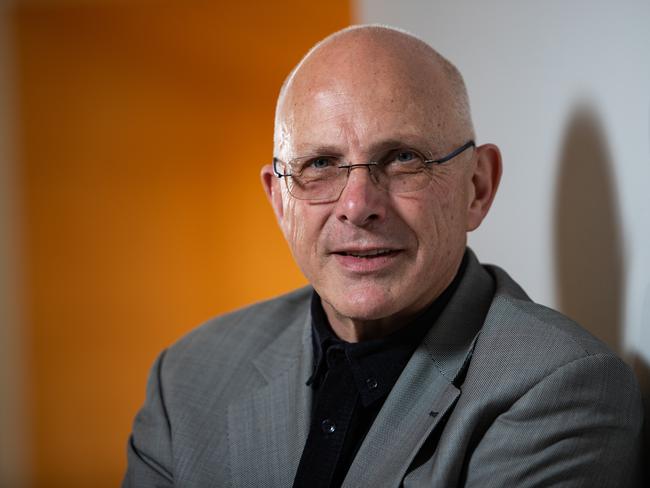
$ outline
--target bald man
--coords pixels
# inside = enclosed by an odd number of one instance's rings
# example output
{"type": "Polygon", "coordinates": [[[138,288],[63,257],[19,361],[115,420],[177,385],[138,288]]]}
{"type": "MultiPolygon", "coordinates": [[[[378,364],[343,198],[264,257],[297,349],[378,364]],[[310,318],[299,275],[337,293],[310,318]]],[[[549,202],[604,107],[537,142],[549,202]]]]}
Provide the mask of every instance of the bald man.
{"type": "Polygon", "coordinates": [[[425,43],[396,29],[364,25],[336,33],[315,46],[289,75],[279,95],[276,113],[273,163],[262,168],[262,183],[291,251],[311,286],[210,321],[163,352],[153,366],[145,404],[134,421],[124,487],[423,487],[578,487],[634,487],[640,456],[641,405],[637,385],[629,368],[606,347],[571,320],[532,301],[501,268],[481,265],[467,245],[467,233],[479,227],[492,204],[501,176],[501,157],[496,145],[476,145],[465,86],[457,69],[425,43]]]}

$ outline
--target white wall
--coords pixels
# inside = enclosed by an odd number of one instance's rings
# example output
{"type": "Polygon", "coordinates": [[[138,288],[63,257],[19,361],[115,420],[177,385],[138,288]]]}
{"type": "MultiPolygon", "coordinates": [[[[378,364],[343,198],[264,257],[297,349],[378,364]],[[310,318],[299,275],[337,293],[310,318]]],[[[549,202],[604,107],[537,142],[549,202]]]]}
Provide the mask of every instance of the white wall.
{"type": "Polygon", "coordinates": [[[635,365],[642,381],[647,380],[650,352],[650,1],[492,1],[358,0],[358,21],[385,23],[407,29],[428,42],[457,65],[466,78],[479,142],[495,142],[501,147],[505,165],[502,185],[494,207],[482,228],[470,237],[470,243],[483,261],[496,263],[507,269],[535,300],[562,310],[609,343],[635,365]]]}
{"type": "Polygon", "coordinates": [[[25,375],[23,351],[19,323],[19,309],[17,256],[18,252],[16,212],[17,208],[17,191],[15,183],[17,176],[17,168],[13,144],[15,133],[15,123],[13,107],[12,61],[9,25],[6,14],[8,3],[0,3],[0,486],[16,488],[27,485],[26,455],[28,431],[25,422],[24,381],[25,375]]]}

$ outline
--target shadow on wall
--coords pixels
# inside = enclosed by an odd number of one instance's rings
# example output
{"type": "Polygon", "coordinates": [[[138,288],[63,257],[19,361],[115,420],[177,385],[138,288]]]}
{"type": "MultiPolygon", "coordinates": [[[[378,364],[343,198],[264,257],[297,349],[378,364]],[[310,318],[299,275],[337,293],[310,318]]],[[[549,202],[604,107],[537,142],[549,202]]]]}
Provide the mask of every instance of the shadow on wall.
{"type": "MultiPolygon", "coordinates": [[[[604,130],[597,112],[588,104],[579,104],[573,110],[568,122],[561,150],[555,202],[555,269],[558,308],[606,343],[620,355],[622,354],[623,314],[625,291],[620,216],[611,159],[604,130]]],[[[640,356],[631,359],[645,399],[645,455],[650,444],[650,369],[640,356]]],[[[650,479],[650,472],[645,475],[650,479]]]]}
{"type": "Polygon", "coordinates": [[[611,170],[612,162],[605,134],[596,111],[587,104],[581,104],[574,109],[570,117],[561,151],[555,202],[555,271],[558,306],[561,311],[578,322],[620,354],[621,350],[624,286],[620,219],[615,186],[611,170]]]}

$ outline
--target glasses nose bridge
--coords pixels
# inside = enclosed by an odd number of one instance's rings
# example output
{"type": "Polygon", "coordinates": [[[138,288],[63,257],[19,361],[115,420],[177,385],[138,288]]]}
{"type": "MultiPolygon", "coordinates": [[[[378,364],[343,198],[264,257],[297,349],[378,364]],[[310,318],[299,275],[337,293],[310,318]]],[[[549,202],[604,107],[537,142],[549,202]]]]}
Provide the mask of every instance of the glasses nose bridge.
{"type": "Polygon", "coordinates": [[[346,170],[345,174],[345,179],[339,191],[338,198],[340,198],[347,189],[351,174],[354,169],[366,168],[368,171],[368,177],[376,189],[382,189],[381,177],[378,173],[377,169],[378,163],[373,161],[365,163],[352,163],[339,166],[340,170],[346,170]]]}
{"type": "Polygon", "coordinates": [[[362,168],[366,168],[368,171],[368,175],[370,179],[377,186],[381,183],[379,182],[380,176],[376,168],[379,164],[376,162],[371,162],[373,161],[365,163],[352,163],[345,165],[339,167],[346,170],[345,186],[347,186],[352,170],[362,168]]]}

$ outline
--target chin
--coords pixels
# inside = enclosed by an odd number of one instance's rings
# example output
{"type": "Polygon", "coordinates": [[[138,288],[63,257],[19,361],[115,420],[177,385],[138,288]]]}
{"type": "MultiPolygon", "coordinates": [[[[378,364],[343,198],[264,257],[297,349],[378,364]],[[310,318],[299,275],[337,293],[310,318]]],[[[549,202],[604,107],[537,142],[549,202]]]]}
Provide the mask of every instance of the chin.
{"type": "Polygon", "coordinates": [[[393,315],[399,312],[399,307],[391,296],[384,292],[380,292],[370,293],[366,291],[362,293],[347,292],[345,296],[337,296],[325,299],[334,310],[340,315],[350,319],[362,321],[372,321],[384,319],[393,315]]]}

